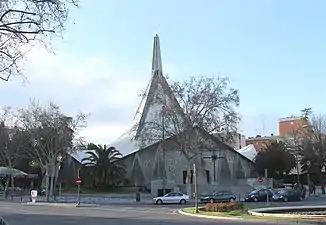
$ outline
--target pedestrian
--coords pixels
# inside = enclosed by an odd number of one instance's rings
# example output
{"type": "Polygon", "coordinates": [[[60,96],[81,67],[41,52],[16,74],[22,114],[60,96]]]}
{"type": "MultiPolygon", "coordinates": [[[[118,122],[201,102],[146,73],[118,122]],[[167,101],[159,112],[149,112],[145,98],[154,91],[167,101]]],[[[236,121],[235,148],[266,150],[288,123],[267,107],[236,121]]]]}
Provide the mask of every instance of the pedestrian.
{"type": "Polygon", "coordinates": [[[304,185],[302,183],[301,188],[302,199],[305,199],[306,195],[306,189],[304,185]]]}
{"type": "Polygon", "coordinates": [[[315,197],[316,194],[316,187],[314,182],[312,182],[313,193],[315,197]]]}

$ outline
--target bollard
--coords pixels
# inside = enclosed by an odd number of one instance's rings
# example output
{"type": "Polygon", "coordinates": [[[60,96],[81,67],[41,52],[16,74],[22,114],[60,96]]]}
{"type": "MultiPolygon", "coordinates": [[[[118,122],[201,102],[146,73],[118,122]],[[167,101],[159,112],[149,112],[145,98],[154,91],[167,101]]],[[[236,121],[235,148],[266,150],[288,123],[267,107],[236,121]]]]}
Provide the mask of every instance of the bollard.
{"type": "Polygon", "coordinates": [[[136,194],[136,202],[140,202],[140,193],[138,191],[136,194]]]}

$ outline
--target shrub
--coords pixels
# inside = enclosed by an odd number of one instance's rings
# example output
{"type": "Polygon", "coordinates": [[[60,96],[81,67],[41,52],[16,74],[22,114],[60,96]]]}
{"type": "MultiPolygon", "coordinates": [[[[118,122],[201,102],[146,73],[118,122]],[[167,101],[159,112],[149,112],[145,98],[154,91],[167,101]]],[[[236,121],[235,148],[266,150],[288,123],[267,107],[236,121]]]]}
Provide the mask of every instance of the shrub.
{"type": "Polygon", "coordinates": [[[243,203],[233,202],[230,202],[226,203],[209,203],[205,205],[205,211],[210,212],[228,212],[236,210],[240,210],[244,209],[244,205],[243,203]]]}

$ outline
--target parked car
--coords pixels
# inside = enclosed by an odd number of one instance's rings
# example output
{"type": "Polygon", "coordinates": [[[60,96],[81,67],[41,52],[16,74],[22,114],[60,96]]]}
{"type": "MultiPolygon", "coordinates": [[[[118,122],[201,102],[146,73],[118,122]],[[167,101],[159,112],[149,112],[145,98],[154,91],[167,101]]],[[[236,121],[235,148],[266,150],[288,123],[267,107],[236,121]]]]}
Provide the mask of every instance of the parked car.
{"type": "Polygon", "coordinates": [[[236,200],[236,196],[230,191],[217,191],[201,198],[200,201],[203,203],[228,202],[232,202],[236,200]]]}
{"type": "Polygon", "coordinates": [[[258,202],[267,201],[267,196],[268,194],[269,200],[272,200],[273,193],[268,189],[261,189],[259,190],[255,190],[251,192],[247,195],[246,194],[245,199],[244,197],[245,202],[258,202]]]}
{"type": "Polygon", "coordinates": [[[277,191],[272,197],[274,201],[285,201],[283,202],[292,201],[301,201],[303,199],[300,191],[295,189],[284,188],[277,191]]]}
{"type": "Polygon", "coordinates": [[[46,191],[45,188],[41,188],[43,189],[39,189],[38,192],[38,196],[45,196],[46,195],[46,191]]]}
{"type": "Polygon", "coordinates": [[[160,197],[157,197],[153,198],[153,203],[158,204],[185,204],[190,201],[188,200],[190,199],[189,196],[184,194],[180,192],[172,192],[160,197]]]}

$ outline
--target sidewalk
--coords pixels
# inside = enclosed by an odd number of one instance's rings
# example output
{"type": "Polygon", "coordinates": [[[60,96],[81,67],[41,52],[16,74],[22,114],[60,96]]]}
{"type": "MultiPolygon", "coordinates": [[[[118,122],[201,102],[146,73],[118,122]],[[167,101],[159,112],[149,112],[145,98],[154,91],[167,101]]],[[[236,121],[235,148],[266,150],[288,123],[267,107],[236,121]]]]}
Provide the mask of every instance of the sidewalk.
{"type": "MultiPolygon", "coordinates": [[[[136,202],[136,198],[131,196],[127,197],[119,196],[121,197],[115,196],[81,196],[80,199],[80,203],[83,204],[101,205],[120,204],[152,204],[152,198],[146,197],[148,198],[141,197],[140,202],[136,202]]],[[[61,203],[74,204],[78,202],[78,196],[75,196],[71,195],[69,196],[58,196],[57,195],[56,200],[50,199],[51,204],[52,203],[61,203]]],[[[24,196],[16,196],[12,199],[12,201],[10,196],[6,199],[0,199],[0,200],[5,201],[19,203],[23,203],[30,202],[30,196],[26,195],[24,196]]],[[[40,196],[37,198],[37,202],[41,203],[45,203],[47,201],[46,200],[45,196],[40,196]]]]}

